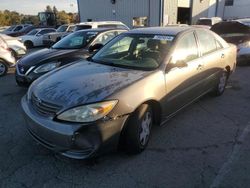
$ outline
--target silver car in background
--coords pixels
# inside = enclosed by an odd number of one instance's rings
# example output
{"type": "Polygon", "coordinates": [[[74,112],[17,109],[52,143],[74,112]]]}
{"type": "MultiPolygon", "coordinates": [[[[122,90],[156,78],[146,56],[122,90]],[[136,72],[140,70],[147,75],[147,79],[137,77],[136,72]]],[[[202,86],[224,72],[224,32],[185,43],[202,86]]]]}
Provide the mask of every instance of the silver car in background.
{"type": "Polygon", "coordinates": [[[3,40],[0,36],[0,76],[1,76],[5,75],[8,71],[9,66],[10,67],[14,67],[16,63],[16,60],[11,50],[8,46],[8,45],[5,40],[3,40]]]}
{"type": "Polygon", "coordinates": [[[0,34],[0,38],[6,42],[8,46],[8,48],[12,51],[13,55],[16,59],[18,59],[25,55],[27,50],[24,44],[21,42],[21,38],[16,37],[12,37],[4,34],[0,34]]]}

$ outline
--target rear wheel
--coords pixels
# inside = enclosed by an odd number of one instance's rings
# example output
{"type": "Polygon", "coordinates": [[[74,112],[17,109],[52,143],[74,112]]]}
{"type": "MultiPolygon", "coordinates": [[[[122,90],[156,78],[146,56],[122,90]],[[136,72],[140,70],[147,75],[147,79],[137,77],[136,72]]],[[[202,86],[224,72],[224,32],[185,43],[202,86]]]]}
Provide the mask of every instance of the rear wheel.
{"type": "Polygon", "coordinates": [[[220,76],[217,84],[213,92],[213,93],[215,96],[219,96],[223,94],[225,90],[227,83],[229,75],[229,73],[225,71],[223,71],[220,76]]]}
{"type": "Polygon", "coordinates": [[[0,60],[0,76],[4,76],[7,72],[8,71],[8,67],[6,63],[2,60],[0,60]]]}
{"type": "Polygon", "coordinates": [[[153,120],[153,116],[152,109],[148,104],[143,104],[132,114],[128,122],[126,129],[125,136],[125,140],[126,148],[129,153],[136,154],[141,152],[147,147],[149,140],[150,137],[153,120]]]}

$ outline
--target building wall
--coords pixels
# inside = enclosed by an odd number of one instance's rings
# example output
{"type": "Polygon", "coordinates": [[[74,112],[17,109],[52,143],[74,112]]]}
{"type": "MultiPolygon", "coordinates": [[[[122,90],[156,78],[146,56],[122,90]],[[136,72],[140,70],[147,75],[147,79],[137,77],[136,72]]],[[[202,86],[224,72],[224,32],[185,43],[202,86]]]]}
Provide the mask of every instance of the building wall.
{"type": "Polygon", "coordinates": [[[193,0],[192,3],[192,24],[195,24],[199,18],[204,17],[208,17],[209,10],[210,0],[202,0],[204,1],[197,0],[193,0]]]}
{"type": "Polygon", "coordinates": [[[177,23],[178,9],[178,0],[164,0],[163,5],[164,5],[163,12],[163,18],[162,23],[163,21],[162,25],[172,24],[176,24],[177,23]]]}
{"type": "Polygon", "coordinates": [[[132,27],[132,23],[133,17],[148,17],[149,26],[158,26],[160,23],[160,0],[116,0],[116,4],[112,4],[110,0],[78,0],[80,15],[80,21],[83,22],[88,20],[86,19],[91,19],[94,21],[107,21],[105,20],[122,21],[130,27],[132,27]]]}
{"type": "Polygon", "coordinates": [[[250,17],[250,0],[234,0],[234,2],[233,6],[225,6],[223,16],[224,14],[224,19],[226,19],[241,18],[250,17]]]}

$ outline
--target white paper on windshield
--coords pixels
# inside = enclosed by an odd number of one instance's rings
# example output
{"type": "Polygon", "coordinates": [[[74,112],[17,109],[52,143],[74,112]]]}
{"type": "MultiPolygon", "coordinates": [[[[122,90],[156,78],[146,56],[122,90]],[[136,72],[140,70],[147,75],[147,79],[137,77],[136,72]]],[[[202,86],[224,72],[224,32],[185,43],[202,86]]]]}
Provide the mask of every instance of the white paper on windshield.
{"type": "Polygon", "coordinates": [[[173,41],[174,37],[172,36],[156,35],[155,35],[153,39],[158,40],[172,41],[173,41]]]}
{"type": "Polygon", "coordinates": [[[91,35],[89,34],[95,35],[99,32],[87,32],[87,34],[88,34],[91,35]]]}

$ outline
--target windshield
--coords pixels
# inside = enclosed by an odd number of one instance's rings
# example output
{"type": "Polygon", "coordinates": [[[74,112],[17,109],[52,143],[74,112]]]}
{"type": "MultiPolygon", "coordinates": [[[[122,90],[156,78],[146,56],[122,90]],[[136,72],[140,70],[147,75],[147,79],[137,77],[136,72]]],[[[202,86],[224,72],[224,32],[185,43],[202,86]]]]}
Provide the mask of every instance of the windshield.
{"type": "Polygon", "coordinates": [[[212,25],[212,21],[209,19],[201,19],[197,21],[197,25],[207,25],[211,26],[212,25]]]}
{"type": "Polygon", "coordinates": [[[98,32],[82,31],[80,32],[73,33],[60,40],[60,41],[53,45],[52,48],[57,49],[78,49],[86,47],[98,34],[98,32]]]}
{"type": "Polygon", "coordinates": [[[37,35],[35,34],[39,31],[35,29],[26,34],[29,35],[37,35]]]}
{"type": "Polygon", "coordinates": [[[7,31],[11,31],[17,26],[13,25],[15,26],[10,26],[10,27],[5,30],[7,31]]]}
{"type": "Polygon", "coordinates": [[[93,56],[92,61],[98,63],[106,64],[108,65],[128,68],[146,70],[152,70],[158,68],[168,53],[171,46],[173,39],[174,41],[174,36],[159,35],[131,34],[122,34],[113,40],[101,49],[97,54],[93,56]]]}
{"type": "Polygon", "coordinates": [[[61,26],[58,28],[57,28],[56,32],[66,32],[66,31],[68,27],[67,25],[63,25],[61,26]]]}

